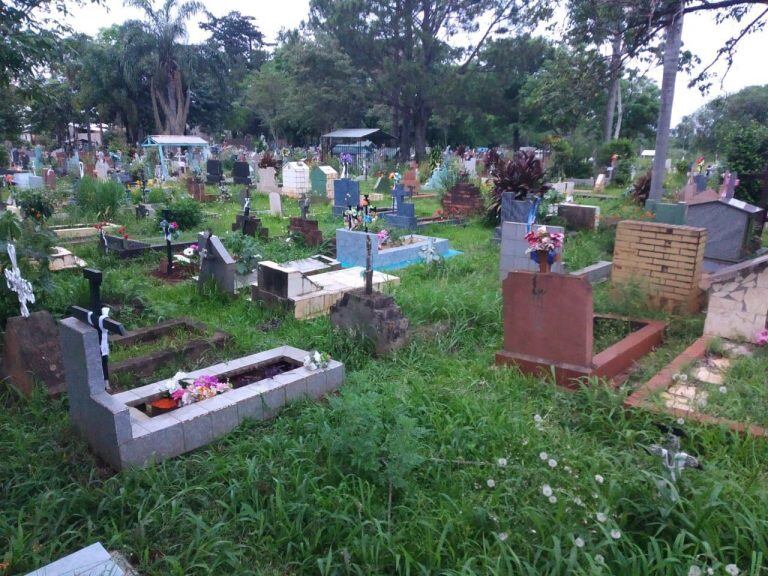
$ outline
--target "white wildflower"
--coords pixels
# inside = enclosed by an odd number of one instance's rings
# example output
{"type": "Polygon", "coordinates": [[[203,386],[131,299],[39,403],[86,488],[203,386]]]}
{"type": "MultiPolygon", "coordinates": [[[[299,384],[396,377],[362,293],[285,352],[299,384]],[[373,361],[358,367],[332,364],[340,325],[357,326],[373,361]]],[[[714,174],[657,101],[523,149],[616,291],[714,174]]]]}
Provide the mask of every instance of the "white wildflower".
{"type": "Polygon", "coordinates": [[[727,393],[727,387],[725,386],[720,386],[719,388],[719,392],[723,394],[727,393]]]}
{"type": "Polygon", "coordinates": [[[553,495],[549,497],[549,502],[553,504],[555,504],[557,501],[557,497],[553,495]]]}
{"type": "Polygon", "coordinates": [[[682,426],[683,425],[685,424],[685,420],[681,417],[682,418],[678,418],[676,422],[677,422],[677,424],[682,426]]]}
{"type": "Polygon", "coordinates": [[[601,512],[599,512],[596,514],[596,518],[598,522],[603,523],[607,520],[607,515],[601,512]]]}
{"type": "Polygon", "coordinates": [[[731,576],[737,576],[740,572],[739,568],[734,564],[729,564],[725,566],[725,571],[731,576]]]}
{"type": "Polygon", "coordinates": [[[506,467],[508,463],[507,459],[505,458],[499,458],[497,461],[497,465],[500,467],[506,467]]]}
{"type": "Polygon", "coordinates": [[[702,570],[698,566],[694,565],[689,568],[688,575],[686,576],[701,576],[702,574],[702,570]]]}
{"type": "Polygon", "coordinates": [[[494,479],[488,479],[486,482],[487,486],[490,488],[494,488],[496,484],[494,479]]]}
{"type": "Polygon", "coordinates": [[[613,539],[618,540],[621,536],[621,531],[617,529],[613,529],[610,534],[613,539]]]}
{"type": "Polygon", "coordinates": [[[542,491],[543,495],[547,497],[551,496],[553,493],[553,491],[549,484],[544,484],[542,487],[542,491]]]}
{"type": "Polygon", "coordinates": [[[583,502],[580,497],[575,497],[573,500],[574,504],[575,504],[578,506],[582,506],[584,505],[583,502]]]}
{"type": "Polygon", "coordinates": [[[574,541],[574,543],[578,548],[582,548],[585,546],[585,542],[581,537],[577,537],[574,541]]]}
{"type": "Polygon", "coordinates": [[[535,423],[540,424],[543,422],[543,418],[538,414],[537,413],[534,417],[534,421],[535,423]]]}
{"type": "Polygon", "coordinates": [[[502,532],[497,534],[498,539],[502,542],[506,541],[508,538],[508,533],[504,532],[502,532]]]}
{"type": "Polygon", "coordinates": [[[596,474],[594,478],[597,483],[599,484],[603,484],[604,480],[603,476],[599,474],[596,474]]]}
{"type": "Polygon", "coordinates": [[[605,560],[603,556],[600,554],[598,554],[594,556],[594,559],[597,564],[604,564],[605,560]]]}
{"type": "Polygon", "coordinates": [[[548,464],[550,468],[555,468],[557,465],[557,461],[554,459],[550,458],[548,461],[548,464]]]}
{"type": "Polygon", "coordinates": [[[539,457],[542,461],[546,461],[548,458],[548,454],[545,452],[540,452],[539,457]]]}

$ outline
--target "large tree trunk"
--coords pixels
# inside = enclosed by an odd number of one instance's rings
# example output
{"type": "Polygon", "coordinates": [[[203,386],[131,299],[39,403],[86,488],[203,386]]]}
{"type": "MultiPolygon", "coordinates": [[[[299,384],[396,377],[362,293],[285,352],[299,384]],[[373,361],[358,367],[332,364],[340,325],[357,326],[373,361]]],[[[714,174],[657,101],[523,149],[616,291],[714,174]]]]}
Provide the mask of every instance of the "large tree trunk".
{"type": "Polygon", "coordinates": [[[677,13],[673,17],[666,31],[666,43],[664,54],[663,72],[660,108],[657,126],[657,133],[649,199],[659,201],[663,195],[663,186],[665,175],[666,158],[668,153],[672,110],[682,37],[684,0],[679,0],[677,13]]]}
{"type": "Polygon", "coordinates": [[[413,120],[413,114],[411,110],[403,110],[402,118],[402,122],[400,130],[400,157],[401,161],[406,162],[410,160],[412,142],[413,120]]]}
{"type": "Polygon", "coordinates": [[[415,139],[415,150],[416,160],[419,161],[426,157],[427,130],[428,126],[429,110],[424,102],[421,101],[415,113],[414,123],[415,139]]]}
{"type": "Polygon", "coordinates": [[[609,82],[609,90],[603,129],[603,142],[610,142],[613,131],[614,116],[618,95],[620,91],[621,67],[622,45],[622,38],[620,34],[615,34],[612,44],[612,51],[610,63],[609,82]]]}

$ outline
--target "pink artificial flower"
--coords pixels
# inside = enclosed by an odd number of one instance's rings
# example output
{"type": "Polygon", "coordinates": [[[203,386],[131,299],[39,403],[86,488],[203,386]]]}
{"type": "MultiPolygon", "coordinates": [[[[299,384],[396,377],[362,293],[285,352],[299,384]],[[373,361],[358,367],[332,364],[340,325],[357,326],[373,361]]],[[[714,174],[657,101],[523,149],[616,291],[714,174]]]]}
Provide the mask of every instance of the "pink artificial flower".
{"type": "Polygon", "coordinates": [[[768,329],[763,329],[756,334],[755,341],[757,345],[762,346],[768,345],[768,329]]]}
{"type": "Polygon", "coordinates": [[[180,401],[184,395],[185,393],[185,389],[180,387],[179,387],[170,394],[170,397],[175,400],[180,401]]]}

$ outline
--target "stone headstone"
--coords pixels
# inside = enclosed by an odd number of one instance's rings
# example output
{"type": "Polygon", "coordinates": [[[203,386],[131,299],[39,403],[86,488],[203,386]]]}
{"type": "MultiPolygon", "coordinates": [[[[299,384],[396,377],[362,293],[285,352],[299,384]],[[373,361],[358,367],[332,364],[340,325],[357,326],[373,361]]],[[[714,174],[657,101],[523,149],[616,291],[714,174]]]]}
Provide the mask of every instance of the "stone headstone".
{"type": "Polygon", "coordinates": [[[235,161],[233,167],[233,180],[234,184],[249,185],[251,184],[250,171],[250,167],[248,163],[246,162],[235,161]]]}
{"type": "Polygon", "coordinates": [[[477,177],[477,159],[474,157],[463,161],[464,166],[464,170],[472,177],[477,177]]]}
{"type": "Polygon", "coordinates": [[[44,179],[45,187],[50,190],[56,190],[57,186],[57,177],[55,172],[51,167],[45,173],[44,179]]]}
{"type": "Polygon", "coordinates": [[[282,193],[290,197],[299,197],[303,194],[310,192],[311,188],[310,179],[310,170],[306,163],[300,161],[298,162],[289,162],[284,165],[282,172],[282,193]]]}
{"type": "Polygon", "coordinates": [[[109,166],[106,162],[102,161],[98,161],[94,167],[94,171],[98,180],[103,182],[108,180],[108,176],[109,166]]]}
{"type": "Polygon", "coordinates": [[[735,190],[739,183],[738,175],[734,172],[727,172],[724,176],[724,180],[720,190],[720,195],[721,199],[726,200],[733,198],[735,194],[735,190]]]}
{"type": "Polygon", "coordinates": [[[272,216],[282,217],[282,210],[281,197],[279,193],[275,191],[269,192],[269,209],[272,216]]]}
{"type": "Polygon", "coordinates": [[[708,181],[708,177],[704,174],[697,174],[693,176],[693,181],[695,188],[696,193],[704,192],[707,188],[708,181]]]}
{"type": "Polygon", "coordinates": [[[595,230],[599,227],[600,210],[599,206],[584,205],[578,204],[559,204],[557,207],[557,215],[566,221],[567,227],[572,230],[595,230]]]}
{"type": "Polygon", "coordinates": [[[320,246],[323,242],[323,235],[316,220],[310,220],[302,218],[298,218],[292,217],[290,221],[289,230],[290,232],[298,234],[303,238],[304,242],[307,246],[320,246]]]}
{"type": "Polygon", "coordinates": [[[340,179],[334,181],[334,196],[333,215],[337,217],[342,216],[349,206],[356,207],[359,205],[360,201],[359,183],[348,178],[340,179]]]}
{"type": "Polygon", "coordinates": [[[206,183],[211,184],[216,184],[220,183],[223,179],[223,167],[221,161],[217,159],[209,159],[206,163],[206,183]]]}
{"type": "Polygon", "coordinates": [[[276,181],[276,173],[275,168],[271,167],[259,168],[258,171],[259,181],[258,186],[258,190],[266,194],[277,193],[279,194],[280,191],[276,181]]]}
{"type": "MultiPolygon", "coordinates": [[[[502,225],[499,267],[500,271],[500,281],[504,279],[510,271],[539,271],[539,264],[534,262],[526,252],[528,244],[524,237],[529,230],[526,224],[505,221],[502,225]]],[[[557,251],[558,258],[552,266],[552,273],[566,273],[562,259],[562,248],[557,251]]],[[[552,233],[565,233],[564,227],[547,226],[547,230],[552,233]]]]}
{"type": "Polygon", "coordinates": [[[418,194],[420,190],[420,185],[418,172],[418,168],[409,168],[405,173],[403,177],[402,186],[412,195],[418,194]]]}
{"type": "Polygon", "coordinates": [[[594,188],[594,192],[599,194],[604,192],[606,184],[606,178],[604,174],[600,174],[596,177],[594,188]]]}
{"type": "Polygon", "coordinates": [[[59,329],[53,317],[48,311],[32,312],[28,318],[14,317],[8,318],[4,339],[3,369],[9,383],[17,390],[26,396],[31,395],[37,381],[43,382],[48,395],[55,396],[61,394],[66,387],[63,371],[64,367],[59,344],[59,329]]]}
{"type": "Polygon", "coordinates": [[[415,229],[418,225],[418,221],[415,214],[415,205],[411,203],[406,202],[405,198],[411,194],[410,189],[406,189],[403,185],[397,185],[392,194],[395,201],[396,209],[394,213],[390,212],[384,213],[382,217],[392,226],[403,229],[415,229]]]}
{"type": "Polygon", "coordinates": [[[592,288],[588,281],[579,277],[548,273],[518,272],[509,272],[502,284],[503,303],[504,342],[502,356],[523,361],[531,359],[553,365],[574,367],[589,373],[591,369],[593,353],[593,327],[594,317],[592,288]]]}
{"type": "Polygon", "coordinates": [[[515,222],[528,223],[534,206],[534,202],[530,200],[519,200],[515,199],[515,193],[511,192],[502,192],[501,218],[501,222],[515,222]]]}
{"type": "Polygon", "coordinates": [[[235,279],[236,263],[217,236],[206,233],[199,233],[198,244],[200,248],[200,269],[198,283],[200,287],[204,286],[212,278],[220,290],[231,294],[235,292],[235,279]]]}
{"type": "Polygon", "coordinates": [[[677,225],[684,225],[686,221],[686,217],[688,205],[684,202],[676,203],[666,203],[648,199],[644,207],[653,214],[655,222],[677,225]]]}

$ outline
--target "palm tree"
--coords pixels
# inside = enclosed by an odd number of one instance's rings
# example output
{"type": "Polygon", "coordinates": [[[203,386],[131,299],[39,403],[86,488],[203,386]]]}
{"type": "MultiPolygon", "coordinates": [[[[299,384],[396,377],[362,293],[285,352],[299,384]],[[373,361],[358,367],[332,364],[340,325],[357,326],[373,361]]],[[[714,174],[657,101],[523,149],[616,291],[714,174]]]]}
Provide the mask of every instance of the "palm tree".
{"type": "Polygon", "coordinates": [[[651,187],[649,196],[650,200],[658,201],[662,199],[667,157],[669,145],[671,118],[676,78],[682,41],[682,31],[685,0],[678,0],[679,9],[672,15],[666,31],[666,45],[664,51],[663,70],[660,107],[658,119],[654,161],[653,160],[651,187]]]}
{"type": "Polygon", "coordinates": [[[155,9],[154,0],[125,0],[125,5],[141,9],[148,19],[143,25],[145,30],[153,40],[152,45],[147,47],[154,62],[154,69],[150,81],[150,88],[154,120],[158,132],[166,134],[184,134],[190,103],[190,95],[189,78],[185,84],[179,61],[180,41],[186,37],[186,20],[203,10],[203,4],[197,0],[163,0],[162,5],[155,9]]]}

